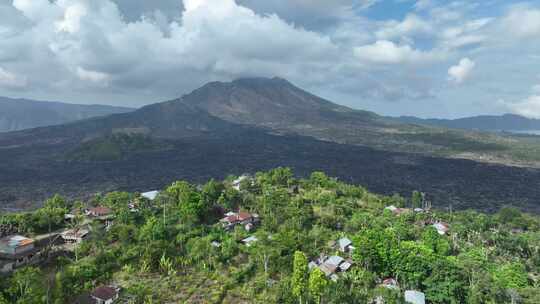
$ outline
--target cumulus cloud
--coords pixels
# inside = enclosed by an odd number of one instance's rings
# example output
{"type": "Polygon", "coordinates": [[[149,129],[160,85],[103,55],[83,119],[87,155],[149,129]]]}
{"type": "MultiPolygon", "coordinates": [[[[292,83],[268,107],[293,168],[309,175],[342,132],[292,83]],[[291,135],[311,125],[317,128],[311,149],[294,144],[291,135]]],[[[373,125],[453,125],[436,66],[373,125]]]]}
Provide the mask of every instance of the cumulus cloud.
{"type": "Polygon", "coordinates": [[[509,104],[508,107],[515,113],[527,117],[531,118],[540,119],[540,95],[533,95],[518,103],[509,104]]]}
{"type": "Polygon", "coordinates": [[[4,87],[12,89],[16,89],[25,87],[27,85],[27,81],[26,77],[22,77],[8,71],[0,67],[0,87],[4,87]]]}
{"type": "MultiPolygon", "coordinates": [[[[167,31],[162,30],[163,26],[148,18],[143,18],[135,22],[128,22],[123,19],[121,12],[111,0],[60,0],[52,3],[47,0],[16,0],[12,5],[33,22],[34,26],[26,32],[29,38],[23,47],[44,53],[36,64],[56,67],[64,73],[54,73],[64,77],[54,82],[66,89],[73,86],[80,87],[87,83],[108,83],[114,90],[140,90],[151,86],[155,89],[166,88],[178,94],[178,87],[193,87],[206,81],[218,78],[234,78],[246,76],[277,76],[291,77],[305,73],[294,66],[303,64],[310,71],[324,70],[337,55],[338,48],[327,36],[290,25],[276,15],[262,16],[232,0],[185,0],[185,8],[180,21],[171,21],[166,25],[167,31]],[[65,76],[65,72],[72,74],[71,79],[65,76]]],[[[0,48],[9,46],[11,41],[0,41],[0,48]]]]}
{"type": "MultiPolygon", "coordinates": [[[[491,57],[493,64],[483,68],[492,70],[492,83],[506,83],[503,75],[507,75],[501,59],[508,53],[524,55],[514,57],[514,66],[537,71],[538,45],[536,41],[538,5],[499,6],[502,16],[496,17],[486,2],[422,0],[403,0],[389,1],[390,5],[408,6],[410,11],[387,15],[377,8],[378,0],[271,0],[265,1],[251,0],[11,0],[0,2],[0,63],[3,68],[0,95],[9,94],[18,87],[23,97],[92,102],[105,100],[134,106],[176,97],[209,81],[254,76],[281,76],[324,96],[336,96],[335,91],[342,89],[345,99],[361,108],[368,104],[376,105],[384,101],[398,101],[413,104],[418,100],[434,100],[448,94],[462,94],[460,100],[481,99],[480,93],[471,86],[464,86],[457,90],[441,84],[448,82],[464,83],[474,68],[474,62],[461,62],[446,72],[454,62],[447,62],[448,58],[491,57]]],[[[488,110],[492,101],[509,96],[494,96],[497,92],[489,92],[484,101],[488,110]]],[[[512,78],[522,82],[534,72],[528,71],[512,78]]],[[[454,106],[456,98],[447,96],[454,106]]]]}
{"type": "Polygon", "coordinates": [[[414,49],[408,45],[399,45],[387,40],[379,40],[373,44],[356,47],[354,50],[356,57],[363,61],[385,64],[395,64],[428,61],[434,59],[434,55],[429,53],[414,49]]]}
{"type": "Polygon", "coordinates": [[[448,71],[449,79],[451,81],[457,84],[461,84],[462,83],[468,78],[475,67],[476,66],[475,62],[471,60],[468,58],[464,58],[460,60],[460,61],[457,65],[450,67],[448,71]]]}

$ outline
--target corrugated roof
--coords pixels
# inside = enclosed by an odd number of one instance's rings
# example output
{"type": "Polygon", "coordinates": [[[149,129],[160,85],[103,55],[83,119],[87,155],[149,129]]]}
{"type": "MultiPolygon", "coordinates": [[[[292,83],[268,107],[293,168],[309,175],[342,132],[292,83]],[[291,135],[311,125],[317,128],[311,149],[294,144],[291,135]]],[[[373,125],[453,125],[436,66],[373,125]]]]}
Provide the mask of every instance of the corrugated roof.
{"type": "Polygon", "coordinates": [[[327,264],[333,265],[337,267],[340,264],[345,260],[342,257],[338,256],[331,256],[324,262],[327,264]]]}
{"type": "Polygon", "coordinates": [[[141,196],[150,200],[154,200],[158,195],[160,192],[156,190],[155,191],[151,191],[142,193],[141,196]]]}
{"type": "Polygon", "coordinates": [[[35,241],[31,239],[23,236],[17,235],[12,235],[14,236],[9,236],[2,239],[0,241],[5,246],[12,248],[16,248],[30,244],[31,244],[35,241]]]}

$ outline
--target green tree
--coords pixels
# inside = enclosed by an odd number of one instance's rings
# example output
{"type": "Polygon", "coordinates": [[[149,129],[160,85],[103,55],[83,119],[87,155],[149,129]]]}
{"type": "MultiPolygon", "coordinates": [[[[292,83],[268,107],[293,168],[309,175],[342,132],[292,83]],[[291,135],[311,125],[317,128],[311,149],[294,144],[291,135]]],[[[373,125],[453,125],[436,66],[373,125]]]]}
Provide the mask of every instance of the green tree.
{"type": "Polygon", "coordinates": [[[423,198],[422,193],[419,193],[421,192],[415,190],[415,191],[412,192],[411,201],[413,209],[414,208],[421,208],[422,206],[423,198]]]}
{"type": "Polygon", "coordinates": [[[432,250],[426,246],[412,241],[404,241],[399,244],[399,255],[396,262],[396,273],[399,281],[404,285],[410,288],[419,288],[421,284],[428,276],[431,270],[433,262],[436,258],[432,250]]]}
{"type": "Polygon", "coordinates": [[[203,216],[207,214],[211,206],[205,205],[201,198],[201,196],[192,185],[184,181],[177,181],[165,190],[173,199],[179,208],[181,218],[185,221],[192,221],[196,222],[202,219],[203,216]]]}
{"type": "Polygon", "coordinates": [[[16,271],[13,275],[8,292],[10,293],[12,299],[14,299],[14,303],[21,304],[36,304],[43,303],[46,298],[46,293],[45,280],[43,280],[43,274],[38,268],[30,267],[26,267],[16,271]]]}
{"type": "Polygon", "coordinates": [[[465,275],[457,265],[457,260],[453,257],[444,258],[440,257],[434,262],[430,276],[424,281],[426,296],[430,303],[453,304],[466,303],[466,282],[465,275]]]}
{"type": "Polygon", "coordinates": [[[296,251],[294,254],[293,268],[292,281],[292,289],[293,295],[297,297],[300,304],[301,304],[305,294],[307,290],[308,276],[309,271],[308,266],[308,262],[306,257],[304,253],[300,251],[296,251]]]}
{"type": "Polygon", "coordinates": [[[328,284],[328,282],[326,278],[324,273],[318,268],[314,268],[311,272],[309,278],[309,290],[312,297],[316,299],[317,303],[321,303],[322,299],[322,297],[325,291],[328,284]]]}

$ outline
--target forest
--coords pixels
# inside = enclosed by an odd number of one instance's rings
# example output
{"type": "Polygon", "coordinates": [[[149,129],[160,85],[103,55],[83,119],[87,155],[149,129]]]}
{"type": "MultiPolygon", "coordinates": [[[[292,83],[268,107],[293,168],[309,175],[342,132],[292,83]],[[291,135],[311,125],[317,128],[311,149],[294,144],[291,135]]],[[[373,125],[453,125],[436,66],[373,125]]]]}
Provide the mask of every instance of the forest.
{"type": "Polygon", "coordinates": [[[230,176],[222,181],[211,180],[201,185],[176,180],[153,198],[140,193],[116,192],[97,194],[88,201],[72,201],[56,195],[35,211],[0,215],[0,239],[16,234],[41,241],[46,234],[50,242],[36,241],[43,257],[42,262],[20,267],[0,277],[0,303],[82,303],[81,298],[101,286],[116,286],[119,291],[119,303],[405,303],[405,291],[414,291],[425,295],[425,303],[540,303],[540,217],[507,206],[492,214],[469,210],[459,211],[432,209],[431,204],[422,193],[415,191],[408,197],[373,194],[361,186],[348,184],[316,171],[307,178],[296,178],[291,169],[282,167],[252,175],[230,176]],[[70,247],[52,236],[83,228],[89,231],[88,237],[70,247]],[[110,210],[106,217],[92,215],[88,210],[110,210]]]}

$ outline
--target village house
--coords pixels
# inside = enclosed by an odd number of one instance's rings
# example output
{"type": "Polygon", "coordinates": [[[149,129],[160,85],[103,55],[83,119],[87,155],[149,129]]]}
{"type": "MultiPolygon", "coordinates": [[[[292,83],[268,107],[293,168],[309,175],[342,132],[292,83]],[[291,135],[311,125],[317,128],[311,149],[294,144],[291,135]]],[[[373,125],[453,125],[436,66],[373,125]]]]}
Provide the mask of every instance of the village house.
{"type": "Polygon", "coordinates": [[[406,303],[417,304],[425,304],[425,294],[421,292],[413,290],[408,290],[406,291],[405,292],[405,301],[406,303]]]}
{"type": "Polygon", "coordinates": [[[118,299],[120,289],[116,287],[110,286],[102,286],[93,290],[90,296],[94,299],[96,304],[111,304],[118,299]]]}
{"type": "Polygon", "coordinates": [[[389,210],[390,211],[395,215],[400,215],[402,214],[410,211],[410,209],[406,208],[399,208],[393,205],[385,207],[385,210],[389,210]]]}
{"type": "Polygon", "coordinates": [[[99,206],[97,207],[93,207],[86,210],[85,213],[87,216],[96,217],[107,217],[112,215],[113,213],[111,209],[107,207],[99,206]]]}
{"type": "Polygon", "coordinates": [[[159,195],[160,191],[155,190],[153,191],[152,191],[141,193],[141,197],[146,199],[150,201],[154,201],[157,197],[159,195]]]}
{"type": "Polygon", "coordinates": [[[390,289],[398,289],[398,283],[396,279],[392,278],[387,278],[383,280],[381,284],[382,287],[390,289]]]}
{"type": "Polygon", "coordinates": [[[37,263],[41,261],[41,256],[34,240],[20,235],[13,235],[0,239],[0,272],[5,273],[10,272],[19,267],[37,263]]]}
{"type": "Polygon", "coordinates": [[[249,247],[255,242],[259,240],[254,236],[250,236],[246,238],[241,241],[242,243],[248,247],[249,247]]]}
{"type": "Polygon", "coordinates": [[[65,243],[76,244],[80,243],[87,237],[89,233],[89,229],[79,228],[74,228],[76,229],[72,229],[64,231],[61,235],[61,236],[65,243]]]}
{"type": "Polygon", "coordinates": [[[250,176],[245,174],[239,177],[232,182],[232,186],[235,190],[240,191],[240,187],[242,182],[245,180],[250,179],[250,176]]]}
{"type": "Polygon", "coordinates": [[[347,260],[339,256],[332,256],[328,257],[326,256],[322,256],[308,264],[308,268],[311,270],[316,267],[320,269],[325,275],[335,281],[338,279],[338,273],[348,271],[352,266],[352,260],[348,259],[347,260]]]}
{"type": "Polygon", "coordinates": [[[101,286],[96,288],[90,293],[84,293],[77,297],[73,302],[73,304],[111,304],[115,302],[119,297],[120,288],[112,286],[101,286]]]}
{"type": "Polygon", "coordinates": [[[449,224],[442,222],[437,222],[432,225],[437,231],[440,235],[445,235],[449,230],[449,224]]]}
{"type": "Polygon", "coordinates": [[[339,239],[337,243],[338,244],[338,248],[341,252],[346,253],[352,252],[355,248],[352,245],[352,241],[349,239],[345,237],[340,239],[339,239]]]}
{"type": "Polygon", "coordinates": [[[228,212],[225,218],[221,219],[220,221],[224,229],[228,231],[233,230],[236,225],[242,225],[247,232],[252,231],[259,222],[260,220],[258,214],[253,214],[246,212],[228,212]]]}

